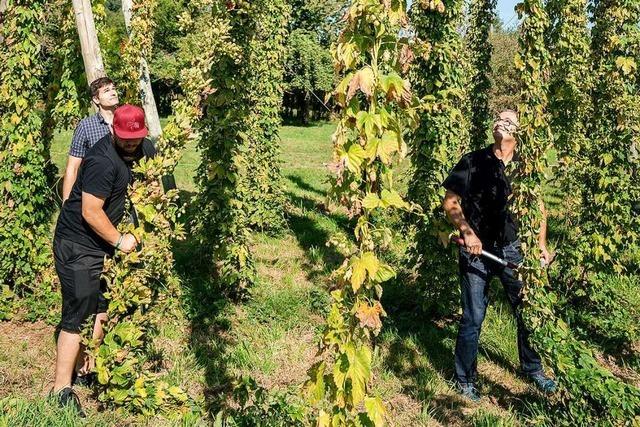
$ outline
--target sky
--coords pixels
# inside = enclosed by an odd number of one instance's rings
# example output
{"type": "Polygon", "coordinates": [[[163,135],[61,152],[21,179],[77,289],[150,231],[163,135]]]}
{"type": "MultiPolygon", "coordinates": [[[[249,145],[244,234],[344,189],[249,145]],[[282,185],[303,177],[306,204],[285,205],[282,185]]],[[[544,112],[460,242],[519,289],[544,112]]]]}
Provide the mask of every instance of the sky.
{"type": "Polygon", "coordinates": [[[497,8],[498,14],[507,27],[514,27],[517,23],[517,16],[514,10],[515,5],[520,1],[518,0],[497,0],[497,8]]]}

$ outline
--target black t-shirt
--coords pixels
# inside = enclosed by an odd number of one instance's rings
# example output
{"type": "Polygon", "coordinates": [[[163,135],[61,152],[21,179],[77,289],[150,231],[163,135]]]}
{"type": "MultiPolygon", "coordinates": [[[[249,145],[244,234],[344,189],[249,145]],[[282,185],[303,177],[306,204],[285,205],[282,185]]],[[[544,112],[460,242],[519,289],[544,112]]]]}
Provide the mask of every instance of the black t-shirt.
{"type": "MultiPolygon", "coordinates": [[[[105,199],[103,209],[111,223],[115,226],[119,224],[125,214],[125,204],[128,186],[133,182],[133,175],[131,169],[133,162],[125,162],[119,154],[114,144],[111,133],[97,142],[87,153],[82,162],[75,182],[69,197],[63,205],[56,226],[55,237],[73,241],[93,249],[97,249],[109,254],[113,254],[114,248],[97,234],[82,217],[82,193],[85,192],[105,199]]],[[[156,153],[154,146],[149,140],[145,139],[139,147],[136,158],[147,157],[154,157],[156,153]]]]}
{"type": "MultiPolygon", "coordinates": [[[[463,212],[467,221],[484,245],[495,243],[502,245],[516,241],[518,229],[509,210],[509,197],[512,192],[510,181],[505,172],[505,164],[495,156],[491,146],[464,155],[443,183],[442,186],[461,197],[461,203],[463,212]]],[[[518,154],[514,153],[513,161],[519,161],[518,154]]]]}

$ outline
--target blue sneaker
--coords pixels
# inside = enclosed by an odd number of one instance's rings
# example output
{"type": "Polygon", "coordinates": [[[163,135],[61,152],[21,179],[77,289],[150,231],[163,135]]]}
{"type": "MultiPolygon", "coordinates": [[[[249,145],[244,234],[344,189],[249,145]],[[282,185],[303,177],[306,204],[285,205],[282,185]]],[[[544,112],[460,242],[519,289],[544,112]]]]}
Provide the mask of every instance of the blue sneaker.
{"type": "Polygon", "coordinates": [[[477,389],[473,383],[461,384],[459,382],[458,386],[460,394],[464,397],[474,402],[478,402],[481,398],[477,389]]]}
{"type": "Polygon", "coordinates": [[[542,392],[546,394],[551,394],[555,392],[557,388],[557,386],[554,380],[544,375],[545,374],[541,372],[534,374],[530,375],[530,378],[538,389],[542,392]]]}

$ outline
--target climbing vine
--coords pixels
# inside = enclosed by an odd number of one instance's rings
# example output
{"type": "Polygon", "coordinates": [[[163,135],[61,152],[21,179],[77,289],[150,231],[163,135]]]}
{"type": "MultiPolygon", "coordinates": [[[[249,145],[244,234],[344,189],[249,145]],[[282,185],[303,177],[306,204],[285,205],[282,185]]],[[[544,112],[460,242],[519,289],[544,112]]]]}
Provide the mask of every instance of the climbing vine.
{"type": "Polygon", "coordinates": [[[52,182],[52,172],[47,162],[50,140],[43,137],[42,105],[46,96],[43,83],[44,66],[41,51],[41,40],[44,30],[43,9],[46,3],[41,0],[9,0],[7,10],[3,13],[0,28],[0,92],[0,299],[0,318],[10,316],[11,301],[15,295],[23,295],[33,289],[41,272],[50,262],[49,223],[53,205],[49,187],[52,182]]]}
{"type": "Polygon", "coordinates": [[[452,229],[441,207],[445,189],[440,186],[455,163],[469,147],[469,125],[467,105],[468,99],[469,72],[468,61],[461,36],[457,30],[461,22],[464,2],[459,0],[445,0],[434,3],[425,0],[412,3],[411,18],[417,40],[416,59],[411,71],[411,77],[416,95],[423,99],[423,110],[420,116],[419,126],[412,137],[412,162],[413,172],[409,188],[409,198],[421,206],[426,215],[415,222],[416,234],[410,262],[418,281],[423,306],[427,309],[447,313],[452,311],[458,296],[457,278],[450,273],[456,269],[456,254],[448,247],[448,237],[452,229]]]}
{"type": "Polygon", "coordinates": [[[518,214],[524,260],[519,272],[525,284],[525,305],[523,316],[532,331],[531,339],[544,358],[553,368],[560,386],[560,396],[555,421],[568,425],[591,425],[603,420],[610,422],[632,419],[640,409],[640,390],[617,379],[608,371],[599,365],[588,347],[574,337],[566,323],[555,315],[554,310],[558,300],[557,295],[550,289],[547,274],[540,265],[540,250],[538,246],[538,234],[543,219],[540,208],[542,202],[547,154],[552,142],[547,109],[548,105],[549,56],[544,39],[549,23],[546,11],[541,0],[527,0],[517,6],[518,12],[523,19],[520,38],[520,53],[514,62],[523,79],[523,104],[519,107],[521,124],[519,148],[522,160],[515,170],[513,202],[514,210],[518,214]]]}
{"type": "Polygon", "coordinates": [[[640,205],[639,147],[640,140],[640,29],[637,24],[640,19],[640,5],[637,1],[613,0],[604,0],[595,2],[592,48],[597,77],[593,92],[593,134],[598,144],[591,144],[585,153],[587,160],[582,204],[591,208],[582,210],[581,233],[584,237],[576,253],[576,263],[584,266],[584,278],[590,281],[594,280],[594,272],[637,273],[640,267],[637,260],[633,266],[627,255],[640,243],[640,205]]]}
{"type": "Polygon", "coordinates": [[[470,7],[469,28],[467,36],[468,46],[471,56],[470,62],[472,73],[470,94],[471,116],[471,146],[475,148],[483,148],[487,142],[487,133],[491,123],[491,112],[489,106],[489,94],[491,87],[491,59],[493,48],[489,40],[491,28],[496,19],[496,0],[472,0],[470,7]]]}
{"type": "Polygon", "coordinates": [[[255,280],[255,273],[249,245],[251,229],[281,228],[283,224],[283,213],[278,141],[279,111],[282,98],[282,86],[284,54],[283,49],[289,12],[286,1],[233,2],[213,2],[211,14],[221,16],[230,21],[232,38],[237,47],[237,55],[221,63],[219,69],[213,71],[211,77],[216,90],[207,106],[207,113],[203,121],[203,136],[199,146],[203,159],[196,178],[200,189],[197,197],[199,214],[196,225],[196,230],[208,252],[213,253],[213,259],[221,284],[230,295],[243,296],[255,280]]]}
{"type": "MultiPolygon", "coordinates": [[[[185,238],[184,225],[177,220],[184,208],[178,201],[178,189],[163,191],[162,177],[172,174],[187,142],[198,139],[197,124],[202,115],[202,105],[208,95],[213,92],[209,76],[218,60],[233,49],[228,37],[228,23],[222,20],[210,22],[196,40],[198,55],[194,55],[190,66],[181,73],[182,97],[173,104],[174,115],[170,117],[156,146],[158,153],[153,159],[142,159],[134,169],[135,180],[129,191],[130,202],[137,213],[139,224],[122,224],[119,231],[133,233],[142,245],[131,254],[118,253],[106,263],[104,276],[108,283],[108,321],[104,328],[105,336],[101,344],[90,341],[91,330],[86,331],[85,340],[95,358],[100,390],[100,401],[126,407],[133,411],[148,414],[178,410],[188,412],[190,400],[183,390],[152,373],[153,363],[148,356],[159,322],[174,306],[169,303],[179,296],[179,280],[173,269],[172,240],[185,238]]],[[[187,18],[183,18],[184,25],[188,26],[187,18]]]]}
{"type": "Polygon", "coordinates": [[[341,267],[334,273],[335,287],[331,294],[332,303],[320,345],[321,359],[311,367],[306,388],[311,401],[317,408],[317,422],[319,426],[383,425],[385,421],[385,406],[380,398],[370,392],[372,368],[371,338],[379,333],[385,313],[380,301],[383,283],[395,276],[395,270],[382,259],[393,242],[393,232],[379,219],[384,213],[395,209],[409,210],[414,208],[399,195],[396,188],[395,168],[406,153],[405,135],[416,126],[417,102],[411,91],[409,81],[403,77],[414,55],[407,39],[398,35],[407,22],[404,2],[380,0],[353,0],[345,16],[345,27],[333,49],[335,67],[344,77],[333,92],[334,100],[342,111],[334,136],[334,172],[331,194],[355,220],[355,244],[347,240],[338,242],[347,255],[341,267]]]}
{"type": "Polygon", "coordinates": [[[124,102],[140,103],[140,82],[143,64],[140,58],[150,58],[152,52],[155,27],[153,18],[154,12],[157,6],[157,0],[133,0],[131,14],[130,31],[122,49],[122,72],[124,76],[124,81],[119,83],[119,87],[124,88],[124,102]]]}

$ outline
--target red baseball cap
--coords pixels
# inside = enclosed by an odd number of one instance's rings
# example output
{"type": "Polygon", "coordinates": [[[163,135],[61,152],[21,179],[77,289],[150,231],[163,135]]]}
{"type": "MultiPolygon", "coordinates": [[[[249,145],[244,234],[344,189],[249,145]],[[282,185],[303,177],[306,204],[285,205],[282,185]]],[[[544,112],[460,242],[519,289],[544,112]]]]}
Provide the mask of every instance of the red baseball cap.
{"type": "Polygon", "coordinates": [[[136,139],[146,137],[148,133],[145,123],[145,115],[143,109],[137,106],[126,104],[117,108],[114,113],[113,126],[114,134],[118,137],[124,139],[136,139]]]}

